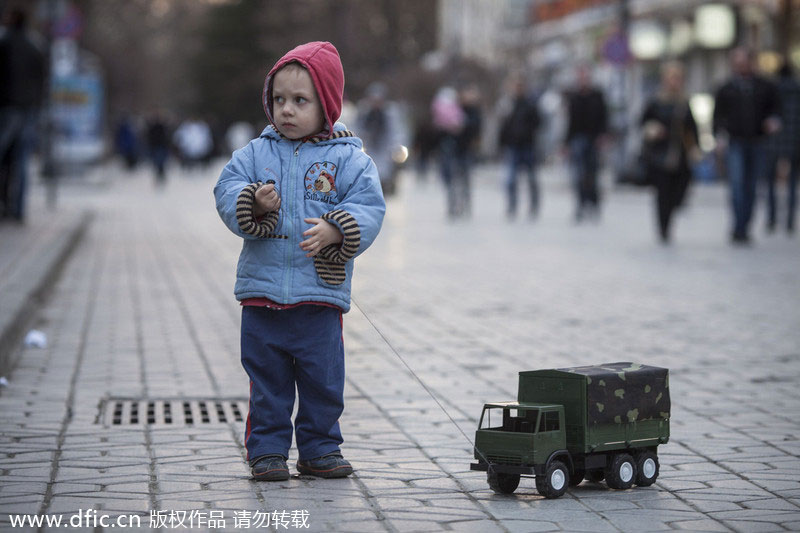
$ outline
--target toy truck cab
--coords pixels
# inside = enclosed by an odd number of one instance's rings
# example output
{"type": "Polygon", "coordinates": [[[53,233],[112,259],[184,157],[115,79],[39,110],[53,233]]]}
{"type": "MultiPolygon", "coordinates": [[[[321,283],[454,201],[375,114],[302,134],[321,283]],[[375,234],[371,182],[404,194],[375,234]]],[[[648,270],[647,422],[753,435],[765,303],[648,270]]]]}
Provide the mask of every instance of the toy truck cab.
{"type": "Polygon", "coordinates": [[[553,404],[508,402],[485,403],[476,435],[475,456],[479,463],[471,465],[472,470],[487,470],[489,483],[496,492],[512,493],[518,485],[521,475],[536,475],[540,492],[550,494],[554,497],[560,496],[566,490],[572,465],[566,446],[564,406],[553,404]],[[556,462],[556,468],[550,468],[556,462]]]}
{"type": "MultiPolygon", "coordinates": [[[[557,405],[511,402],[487,403],[484,408],[476,435],[476,448],[480,449],[490,462],[507,465],[530,466],[546,462],[552,452],[566,447],[565,435],[562,429],[564,425],[564,415],[563,406],[557,405]]],[[[528,468],[522,468],[520,473],[534,473],[528,468]]],[[[476,450],[475,459],[483,459],[476,450]]]]}

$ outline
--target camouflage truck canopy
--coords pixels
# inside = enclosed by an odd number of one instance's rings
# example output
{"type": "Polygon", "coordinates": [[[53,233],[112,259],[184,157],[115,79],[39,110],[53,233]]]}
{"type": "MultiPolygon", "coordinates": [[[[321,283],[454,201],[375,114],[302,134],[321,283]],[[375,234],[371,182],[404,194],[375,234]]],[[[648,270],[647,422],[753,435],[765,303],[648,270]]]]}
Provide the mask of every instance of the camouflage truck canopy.
{"type": "Polygon", "coordinates": [[[657,419],[669,419],[671,405],[669,393],[668,369],[626,362],[618,362],[600,365],[525,372],[520,372],[520,401],[533,401],[538,394],[533,388],[538,378],[573,379],[582,377],[585,383],[586,405],[586,422],[591,423],[623,423],[657,419]],[[530,384],[531,388],[527,387],[526,382],[530,384]]]}

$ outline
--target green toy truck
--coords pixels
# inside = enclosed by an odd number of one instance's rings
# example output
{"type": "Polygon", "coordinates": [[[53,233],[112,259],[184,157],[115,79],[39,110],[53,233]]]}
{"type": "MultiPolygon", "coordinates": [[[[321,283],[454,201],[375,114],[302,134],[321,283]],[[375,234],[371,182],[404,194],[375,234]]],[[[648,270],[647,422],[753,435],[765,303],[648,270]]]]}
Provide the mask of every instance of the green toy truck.
{"type": "Polygon", "coordinates": [[[475,463],[470,464],[472,470],[487,471],[488,484],[496,493],[511,494],[518,488],[521,476],[534,476],[538,492],[546,498],[557,498],[585,479],[597,482],[605,479],[609,487],[617,489],[652,485],[660,473],[656,447],[669,441],[670,396],[667,369],[625,362],[600,365],[548,370],[524,371],[519,373],[518,401],[485,404],[475,439],[475,463]]]}

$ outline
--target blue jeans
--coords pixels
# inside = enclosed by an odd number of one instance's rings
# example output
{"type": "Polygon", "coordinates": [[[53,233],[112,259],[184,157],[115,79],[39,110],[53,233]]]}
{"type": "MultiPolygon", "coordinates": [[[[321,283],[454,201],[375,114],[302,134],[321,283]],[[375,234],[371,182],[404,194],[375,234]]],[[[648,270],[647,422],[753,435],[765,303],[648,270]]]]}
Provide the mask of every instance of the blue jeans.
{"type": "Polygon", "coordinates": [[[155,168],[157,181],[162,182],[165,180],[165,169],[169,154],[169,149],[164,146],[151,147],[150,155],[152,162],[155,168]]]}
{"type": "Polygon", "coordinates": [[[520,170],[525,169],[527,173],[530,201],[530,211],[533,215],[538,211],[539,203],[539,191],[537,179],[535,171],[535,159],[533,146],[514,146],[507,148],[507,155],[508,173],[506,181],[507,201],[507,211],[509,215],[515,215],[517,207],[517,176],[520,170]]]}
{"type": "MultiPolygon", "coordinates": [[[[794,223],[796,207],[796,193],[798,177],[800,173],[800,148],[788,158],[789,162],[788,189],[788,200],[786,226],[789,231],[794,230],[794,223]]],[[[766,176],[767,180],[768,194],[768,226],[772,228],[776,223],[776,213],[777,209],[776,200],[776,175],[779,157],[773,153],[766,176]]]]}
{"type": "Polygon", "coordinates": [[[738,238],[744,238],[748,236],[750,222],[753,214],[756,192],[757,181],[763,170],[764,161],[763,144],[762,140],[731,139],[727,154],[727,161],[731,203],[734,221],[733,228],[733,237],[738,238]]]}
{"type": "Polygon", "coordinates": [[[569,156],[571,167],[571,177],[576,199],[576,215],[579,219],[588,205],[599,208],[599,196],[597,183],[598,163],[598,155],[594,139],[583,135],[572,138],[569,142],[569,156]]]}
{"type": "Polygon", "coordinates": [[[7,173],[3,177],[1,186],[4,206],[4,214],[22,220],[25,214],[25,203],[28,175],[28,161],[35,143],[37,120],[37,114],[35,110],[15,107],[2,107],[0,111],[0,161],[7,164],[7,173]]]}
{"type": "Polygon", "coordinates": [[[245,439],[248,460],[254,460],[263,455],[277,454],[286,457],[291,446],[293,429],[291,417],[294,405],[296,388],[299,402],[294,431],[300,460],[307,460],[338,451],[343,441],[338,420],[343,410],[344,360],[341,313],[339,309],[318,305],[302,305],[297,307],[283,310],[275,310],[264,307],[246,306],[242,308],[241,342],[242,363],[250,379],[250,398],[245,439]]]}

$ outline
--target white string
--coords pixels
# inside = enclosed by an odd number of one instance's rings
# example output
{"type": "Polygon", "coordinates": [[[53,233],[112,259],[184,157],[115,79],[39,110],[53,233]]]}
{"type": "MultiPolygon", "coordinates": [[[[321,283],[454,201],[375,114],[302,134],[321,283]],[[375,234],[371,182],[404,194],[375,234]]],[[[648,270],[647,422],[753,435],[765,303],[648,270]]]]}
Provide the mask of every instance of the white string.
{"type": "Polygon", "coordinates": [[[386,337],[365,312],[361,306],[359,306],[355,300],[351,298],[352,304],[359,310],[369,323],[395,355],[403,364],[409,372],[430,396],[467,441],[486,463],[491,472],[491,464],[486,457],[474,444],[468,435],[462,429],[459,425],[429,388],[423,381],[414,371],[408,363],[392,345],[386,337]]]}

